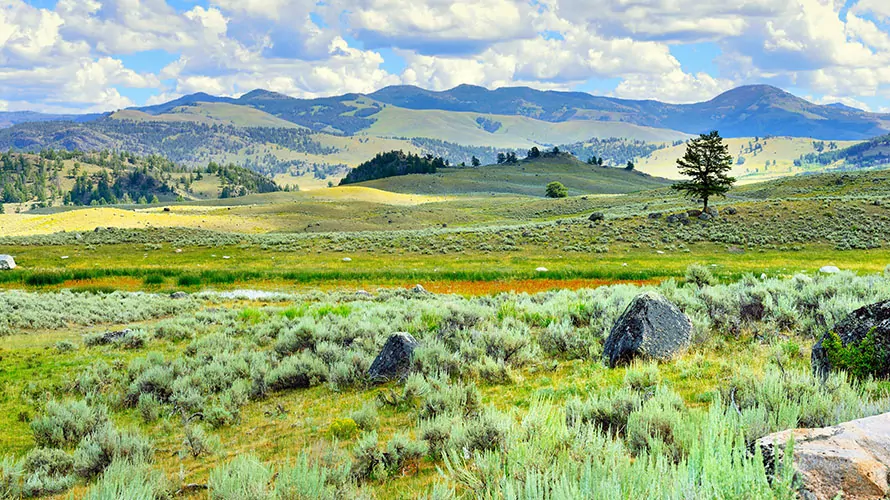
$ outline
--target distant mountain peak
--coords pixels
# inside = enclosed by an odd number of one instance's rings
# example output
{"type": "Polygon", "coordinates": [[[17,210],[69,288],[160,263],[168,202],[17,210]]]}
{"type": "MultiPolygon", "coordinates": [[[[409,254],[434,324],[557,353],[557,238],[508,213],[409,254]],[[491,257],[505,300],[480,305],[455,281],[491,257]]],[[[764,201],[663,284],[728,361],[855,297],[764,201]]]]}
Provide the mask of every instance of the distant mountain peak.
{"type": "Polygon", "coordinates": [[[239,100],[273,99],[291,99],[291,97],[281,93],[268,90],[264,89],[255,89],[241,96],[239,100]]]}

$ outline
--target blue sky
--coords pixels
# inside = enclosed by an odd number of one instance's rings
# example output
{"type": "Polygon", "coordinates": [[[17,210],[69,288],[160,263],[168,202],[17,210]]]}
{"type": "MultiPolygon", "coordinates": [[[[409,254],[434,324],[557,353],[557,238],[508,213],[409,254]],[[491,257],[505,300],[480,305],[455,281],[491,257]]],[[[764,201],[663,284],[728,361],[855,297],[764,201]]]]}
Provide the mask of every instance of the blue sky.
{"type": "Polygon", "coordinates": [[[196,91],[235,96],[260,87],[303,98],[353,92],[371,92],[386,85],[409,84],[440,90],[466,83],[490,87],[525,85],[543,89],[576,90],[625,98],[686,102],[704,101],[735,86],[754,83],[773,84],[820,103],[840,102],[872,111],[890,111],[890,3],[886,0],[700,0],[693,2],[654,0],[341,0],[4,0],[0,12],[0,110],[22,110],[93,112],[161,102],[196,91]]]}

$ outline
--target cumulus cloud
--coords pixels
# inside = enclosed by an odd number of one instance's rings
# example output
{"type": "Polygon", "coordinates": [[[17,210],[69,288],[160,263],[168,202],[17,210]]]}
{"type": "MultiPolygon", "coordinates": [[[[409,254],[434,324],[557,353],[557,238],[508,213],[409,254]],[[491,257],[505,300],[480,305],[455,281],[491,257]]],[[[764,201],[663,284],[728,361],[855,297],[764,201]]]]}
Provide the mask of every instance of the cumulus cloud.
{"type": "Polygon", "coordinates": [[[703,101],[737,84],[763,82],[808,89],[818,99],[861,104],[861,96],[885,98],[890,91],[890,8],[885,0],[748,0],[739,3],[722,0],[437,0],[211,0],[197,4],[174,4],[168,0],[58,0],[53,8],[37,8],[21,0],[8,0],[0,6],[0,89],[9,109],[28,105],[38,108],[112,109],[133,104],[124,89],[154,88],[149,104],[197,91],[233,96],[260,87],[300,97],[372,91],[382,86],[404,83],[442,90],[464,83],[488,86],[525,85],[549,89],[572,89],[593,80],[615,81],[611,94],[629,98],[652,98],[675,102],[703,101]],[[716,61],[678,60],[671,48],[688,43],[708,43],[720,51],[716,61]],[[161,67],[139,72],[126,65],[147,51],[161,51],[174,57],[161,67]],[[397,65],[383,59],[396,53],[397,65]]]}

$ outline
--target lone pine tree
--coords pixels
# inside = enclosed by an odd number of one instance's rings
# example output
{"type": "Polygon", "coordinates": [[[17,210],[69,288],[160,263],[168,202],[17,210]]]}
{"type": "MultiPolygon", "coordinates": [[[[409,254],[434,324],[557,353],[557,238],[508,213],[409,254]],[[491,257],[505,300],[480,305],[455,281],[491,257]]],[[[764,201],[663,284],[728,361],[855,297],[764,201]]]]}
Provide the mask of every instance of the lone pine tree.
{"type": "Polygon", "coordinates": [[[707,210],[709,199],[714,196],[723,196],[732,186],[736,179],[726,174],[732,169],[733,158],[730,154],[727,146],[716,130],[708,134],[704,134],[687,142],[687,148],[684,157],[677,160],[678,167],[681,174],[691,179],[674,184],[672,188],[683,192],[691,198],[703,200],[705,210],[707,210]]]}

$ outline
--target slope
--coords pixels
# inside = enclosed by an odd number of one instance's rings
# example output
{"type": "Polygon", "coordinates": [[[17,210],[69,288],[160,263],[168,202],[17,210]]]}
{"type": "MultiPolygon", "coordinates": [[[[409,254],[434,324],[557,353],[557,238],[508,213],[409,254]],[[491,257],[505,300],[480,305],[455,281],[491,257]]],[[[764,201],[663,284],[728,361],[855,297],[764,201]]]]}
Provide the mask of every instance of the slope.
{"type": "Polygon", "coordinates": [[[476,168],[444,168],[433,174],[418,174],[393,177],[365,182],[357,185],[388,191],[403,193],[449,195],[479,193],[504,193],[534,196],[544,196],[546,183],[557,180],[569,188],[569,195],[626,193],[668,186],[669,181],[639,172],[616,168],[593,167],[566,153],[555,155],[547,154],[538,159],[522,160],[515,164],[490,165],[476,168]]]}
{"type": "Polygon", "coordinates": [[[229,125],[239,127],[265,127],[300,128],[299,125],[286,121],[254,108],[221,102],[199,102],[191,104],[175,107],[166,112],[158,114],[151,114],[133,109],[119,111],[110,115],[111,119],[137,121],[176,122],[188,122],[211,125],[229,125]]]}

